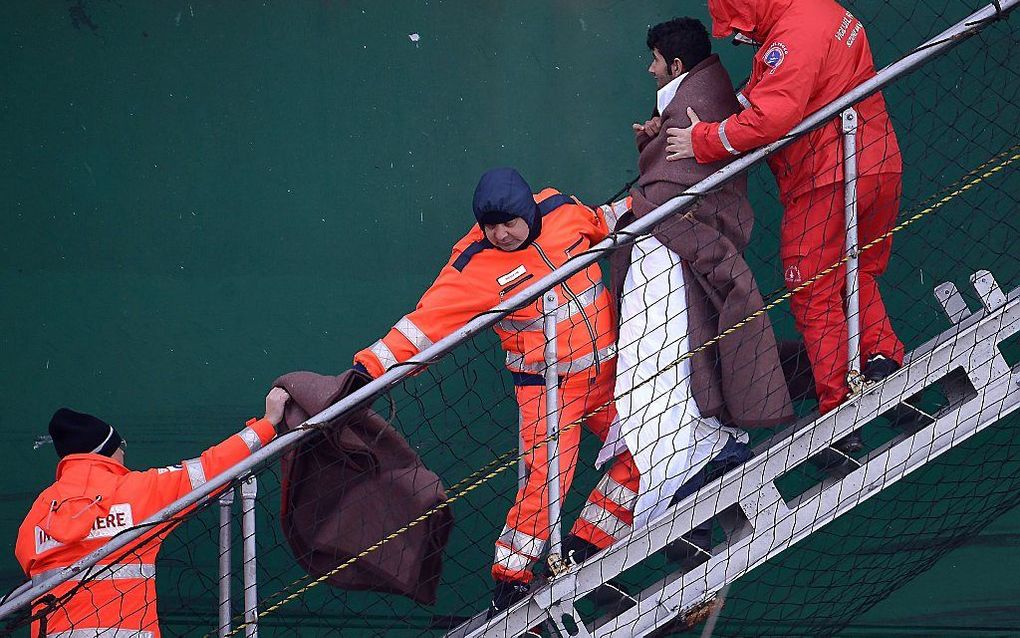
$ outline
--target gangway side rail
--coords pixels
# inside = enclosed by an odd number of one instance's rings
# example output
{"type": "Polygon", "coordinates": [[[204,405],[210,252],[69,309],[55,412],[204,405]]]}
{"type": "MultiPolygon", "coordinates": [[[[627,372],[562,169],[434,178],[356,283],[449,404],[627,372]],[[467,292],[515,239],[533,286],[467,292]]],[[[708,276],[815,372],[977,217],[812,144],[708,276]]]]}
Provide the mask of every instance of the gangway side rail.
{"type": "MultiPolygon", "coordinates": [[[[1000,0],[988,5],[880,71],[872,78],[807,117],[780,140],[737,158],[731,163],[629,225],[626,233],[614,234],[521,291],[517,294],[421,352],[417,362],[396,366],[337,403],[309,419],[305,426],[321,425],[372,401],[427,363],[435,361],[516,309],[537,300],[545,291],[595,262],[608,251],[631,243],[666,218],[689,208],[702,196],[737,177],[759,162],[807,132],[826,123],[844,110],[983,30],[997,16],[1007,14],[1020,4],[1020,0],[1000,0]]],[[[257,452],[156,513],[134,528],[118,536],[73,564],[28,587],[21,587],[11,593],[0,607],[0,619],[7,617],[55,587],[83,573],[104,558],[152,534],[154,526],[160,526],[186,509],[219,493],[224,486],[292,448],[313,431],[309,429],[300,429],[281,436],[257,452]]]]}
{"type": "MultiPolygon", "coordinates": [[[[447,635],[453,638],[520,635],[540,622],[550,621],[562,628],[561,615],[573,616],[579,636],[617,637],[645,635],[710,601],[725,586],[927,463],[1020,408],[1020,365],[1011,369],[999,351],[999,344],[1020,331],[1020,287],[1003,298],[994,298],[998,288],[984,270],[972,278],[987,306],[981,312],[955,314],[961,321],[911,353],[901,370],[824,416],[804,421],[763,443],[751,460],[684,500],[658,521],[633,533],[538,590],[516,606],[490,619],[478,616],[447,635]],[[861,459],[859,467],[841,478],[830,478],[815,489],[788,501],[783,499],[774,481],[844,436],[932,385],[943,384],[953,371],[962,371],[974,392],[969,394],[947,386],[947,395],[955,399],[917,433],[901,435],[861,459]],[[710,560],[684,574],[680,569],[640,591],[635,607],[585,626],[572,604],[604,583],[635,566],[693,529],[698,523],[736,505],[747,520],[744,529],[713,550],[710,560]]],[[[947,304],[947,315],[955,310],[947,304]]]]}

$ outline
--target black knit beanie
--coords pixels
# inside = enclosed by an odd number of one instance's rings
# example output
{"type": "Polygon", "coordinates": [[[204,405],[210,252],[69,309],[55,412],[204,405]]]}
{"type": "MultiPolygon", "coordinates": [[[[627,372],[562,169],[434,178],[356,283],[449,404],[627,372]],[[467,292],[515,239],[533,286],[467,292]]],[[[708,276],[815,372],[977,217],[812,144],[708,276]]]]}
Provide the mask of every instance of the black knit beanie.
{"type": "Polygon", "coordinates": [[[122,438],[113,427],[97,417],[65,408],[60,408],[54,413],[49,424],[49,432],[59,457],[79,453],[92,453],[111,456],[121,444],[122,438]]]}

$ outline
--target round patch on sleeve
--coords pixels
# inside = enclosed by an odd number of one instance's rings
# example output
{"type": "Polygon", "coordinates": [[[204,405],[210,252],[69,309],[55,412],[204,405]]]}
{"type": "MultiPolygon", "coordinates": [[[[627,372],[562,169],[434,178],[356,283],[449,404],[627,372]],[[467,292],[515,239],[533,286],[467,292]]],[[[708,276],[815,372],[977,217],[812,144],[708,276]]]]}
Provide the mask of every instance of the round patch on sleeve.
{"type": "Polygon", "coordinates": [[[762,58],[764,64],[770,68],[773,74],[783,62],[788,53],[786,45],[781,42],[775,42],[768,47],[765,51],[762,58]]]}

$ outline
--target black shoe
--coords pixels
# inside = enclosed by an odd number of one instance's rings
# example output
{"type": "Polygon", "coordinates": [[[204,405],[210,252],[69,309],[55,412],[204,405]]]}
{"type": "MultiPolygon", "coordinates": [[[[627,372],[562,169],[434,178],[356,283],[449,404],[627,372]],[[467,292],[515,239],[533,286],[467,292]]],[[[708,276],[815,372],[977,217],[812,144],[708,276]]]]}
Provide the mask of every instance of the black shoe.
{"type": "Polygon", "coordinates": [[[489,618],[505,610],[514,604],[526,597],[530,590],[530,585],[522,581],[509,581],[497,580],[494,590],[491,604],[487,616],[489,618]]]}
{"type": "Polygon", "coordinates": [[[572,566],[577,565],[585,561],[600,550],[597,546],[572,534],[568,534],[563,540],[561,545],[562,557],[567,564],[572,566]]]}
{"type": "Polygon", "coordinates": [[[876,354],[869,357],[862,370],[862,374],[866,381],[873,382],[877,382],[882,380],[899,370],[901,366],[893,360],[881,354],[876,354]]]}

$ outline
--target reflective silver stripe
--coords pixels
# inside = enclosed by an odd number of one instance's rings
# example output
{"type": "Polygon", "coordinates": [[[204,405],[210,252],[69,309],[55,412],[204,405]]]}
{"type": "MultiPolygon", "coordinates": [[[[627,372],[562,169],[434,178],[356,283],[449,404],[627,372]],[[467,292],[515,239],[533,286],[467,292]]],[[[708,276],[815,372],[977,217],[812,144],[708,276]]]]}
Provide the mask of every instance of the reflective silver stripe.
{"type": "Polygon", "coordinates": [[[743,108],[751,108],[751,103],[742,92],[736,93],[736,98],[743,108]]]}
{"type": "Polygon", "coordinates": [[[250,453],[254,453],[262,448],[262,442],[257,432],[250,427],[246,427],[237,434],[244,442],[248,448],[250,453]]]}
{"type": "Polygon", "coordinates": [[[181,462],[188,474],[192,489],[196,489],[207,481],[204,469],[199,458],[195,458],[181,462]]]}
{"type": "Polygon", "coordinates": [[[629,533],[632,526],[624,522],[600,506],[591,502],[587,502],[579,517],[593,525],[611,537],[616,540],[629,533]]]}
{"type": "Polygon", "coordinates": [[[379,360],[384,370],[387,370],[391,367],[397,364],[397,359],[389,348],[381,339],[372,345],[369,349],[379,360]]]}
{"type": "Polygon", "coordinates": [[[611,501],[624,508],[632,511],[637,499],[638,494],[606,475],[598,484],[596,487],[603,495],[611,501]]]}
{"type": "MultiPolygon", "coordinates": [[[[89,569],[70,578],[66,582],[89,580],[149,579],[155,577],[156,571],[155,564],[111,564],[109,565],[96,565],[89,569]]],[[[40,573],[32,578],[32,583],[37,584],[59,572],[63,569],[57,568],[40,573]]]]}
{"type": "Polygon", "coordinates": [[[498,543],[495,547],[495,564],[499,565],[513,571],[524,571],[529,569],[535,561],[535,560],[514,551],[498,543]]]}
{"type": "MultiPolygon", "coordinates": [[[[564,321],[577,314],[581,313],[587,307],[593,304],[606,288],[601,281],[578,294],[575,299],[571,299],[557,307],[556,314],[558,323],[564,321]]],[[[495,327],[508,332],[519,331],[534,331],[541,332],[543,328],[543,317],[540,315],[532,319],[505,319],[498,322],[495,327]]]]}
{"type": "Polygon", "coordinates": [[[545,545],[545,541],[519,531],[511,529],[505,526],[497,541],[513,549],[517,552],[531,557],[536,558],[540,556],[545,545]]]}
{"type": "Polygon", "coordinates": [[[726,126],[728,119],[722,122],[719,127],[719,136],[723,145],[728,152],[733,155],[738,155],[740,154],[731,144],[726,134],[726,126]]]}
{"type": "Polygon", "coordinates": [[[54,633],[48,633],[46,638],[153,638],[153,632],[149,631],[110,627],[112,628],[98,628],[76,629],[54,633]]]}
{"type": "Polygon", "coordinates": [[[418,327],[409,319],[405,316],[398,321],[394,327],[399,332],[413,344],[417,351],[421,351],[433,345],[433,341],[418,327]]]}
{"type": "MultiPolygon", "coordinates": [[[[523,354],[519,353],[507,352],[506,365],[511,371],[539,374],[543,372],[546,365],[542,362],[531,364],[525,363],[523,354]]],[[[595,358],[593,353],[557,365],[557,371],[559,375],[566,375],[581,372],[593,366],[595,358]]],[[[617,344],[612,344],[598,351],[598,357],[600,361],[604,361],[616,355],[617,351],[617,344]]]]}

